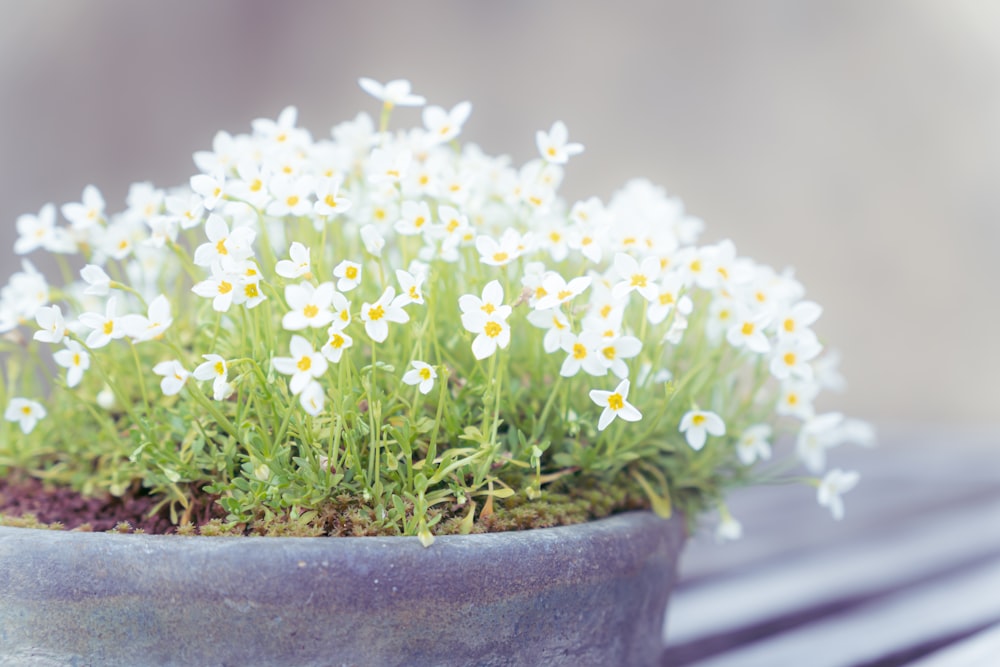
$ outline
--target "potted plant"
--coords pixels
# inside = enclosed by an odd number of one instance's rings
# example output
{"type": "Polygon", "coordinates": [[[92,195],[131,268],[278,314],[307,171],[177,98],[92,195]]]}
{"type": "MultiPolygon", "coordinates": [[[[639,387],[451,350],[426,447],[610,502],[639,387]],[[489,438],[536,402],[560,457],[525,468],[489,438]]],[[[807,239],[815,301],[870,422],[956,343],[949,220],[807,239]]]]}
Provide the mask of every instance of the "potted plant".
{"type": "Polygon", "coordinates": [[[144,498],[144,516],[165,517],[180,537],[63,532],[0,526],[0,652],[27,663],[174,664],[246,662],[298,664],[657,664],[665,603],[687,526],[708,509],[718,511],[721,538],[740,534],[723,498],[732,486],[792,477],[799,463],[837,519],[856,472],[824,471],[826,450],[842,442],[872,439],[865,423],[812,409],[819,390],[840,385],[835,363],[811,328],[822,312],[793,277],[739,256],[730,241],[698,245],[703,224],[657,186],[633,180],[604,203],[595,197],[569,204],[557,195],[566,162],[582,150],[559,121],[535,136],[539,157],[518,168],[458,139],[471,106],[427,107],[406,81],[359,83],[383,104],[377,122],[364,113],[333,128],[332,139],[316,139],[297,125],[294,107],[253,123],[252,134],[217,133],[211,150],[194,154],[198,171],[187,186],[169,190],[134,183],[124,212],[110,215],[93,185],[58,218],[53,204],[17,220],[22,267],[0,294],[0,323],[6,360],[0,395],[6,418],[0,436],[0,473],[94,496],[144,498]],[[51,253],[64,281],[56,287],[26,257],[40,248],[51,253]],[[422,127],[390,131],[394,109],[422,105],[422,127]],[[792,455],[771,462],[772,441],[784,432],[795,437],[792,455]]]}

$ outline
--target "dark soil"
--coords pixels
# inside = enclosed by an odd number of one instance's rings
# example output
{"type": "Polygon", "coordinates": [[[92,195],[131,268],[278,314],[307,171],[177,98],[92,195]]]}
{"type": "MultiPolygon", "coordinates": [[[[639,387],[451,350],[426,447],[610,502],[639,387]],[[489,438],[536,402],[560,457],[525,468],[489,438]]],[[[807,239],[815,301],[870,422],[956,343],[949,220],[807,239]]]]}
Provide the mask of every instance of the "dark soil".
{"type": "MultiPolygon", "coordinates": [[[[0,515],[19,517],[31,515],[41,524],[60,524],[67,529],[106,531],[117,528],[155,534],[167,534],[176,532],[176,526],[171,522],[169,508],[165,505],[150,516],[158,501],[139,490],[129,489],[120,498],[109,495],[87,497],[66,488],[53,487],[31,477],[0,479],[0,515]],[[129,527],[120,526],[124,521],[129,527]]],[[[202,501],[202,507],[193,507],[189,515],[191,524],[199,527],[214,518],[225,518],[226,512],[209,497],[202,501]]]]}
{"type": "MultiPolygon", "coordinates": [[[[24,474],[15,474],[0,479],[0,524],[91,531],[141,532],[149,534],[311,536],[356,536],[397,534],[397,529],[376,520],[374,509],[359,504],[358,498],[345,495],[331,498],[307,524],[285,516],[265,518],[246,524],[225,524],[226,512],[210,494],[195,493],[190,511],[174,508],[177,513],[172,522],[169,506],[158,497],[152,497],[137,485],[118,497],[107,494],[91,497],[69,489],[48,484],[24,474]]],[[[517,495],[499,503],[487,513],[485,507],[478,508],[474,525],[463,526],[469,507],[456,505],[440,507],[441,520],[434,530],[435,534],[521,530],[579,523],[627,510],[649,509],[645,498],[620,488],[575,488],[568,494],[547,494],[543,500],[529,502],[517,495]]]]}

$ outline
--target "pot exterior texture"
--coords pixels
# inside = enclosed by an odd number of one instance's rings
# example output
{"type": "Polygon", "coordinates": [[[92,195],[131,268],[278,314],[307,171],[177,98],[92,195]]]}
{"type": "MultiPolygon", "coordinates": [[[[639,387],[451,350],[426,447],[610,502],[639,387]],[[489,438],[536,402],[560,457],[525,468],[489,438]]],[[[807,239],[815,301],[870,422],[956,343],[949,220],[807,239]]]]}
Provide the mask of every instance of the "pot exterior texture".
{"type": "Polygon", "coordinates": [[[581,525],[519,532],[440,537],[427,549],[415,538],[221,538],[74,533],[0,527],[0,665],[209,665],[490,666],[565,665],[638,666],[658,664],[662,648],[665,609],[686,531],[680,516],[666,521],[639,511],[581,525]]]}

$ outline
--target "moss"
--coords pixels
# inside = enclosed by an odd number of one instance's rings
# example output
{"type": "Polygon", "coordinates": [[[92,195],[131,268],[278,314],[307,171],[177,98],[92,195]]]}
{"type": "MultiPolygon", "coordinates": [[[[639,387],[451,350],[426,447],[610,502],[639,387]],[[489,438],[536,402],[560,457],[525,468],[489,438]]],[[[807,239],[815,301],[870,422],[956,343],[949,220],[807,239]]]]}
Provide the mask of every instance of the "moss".
{"type": "Polygon", "coordinates": [[[38,520],[36,515],[32,513],[26,513],[19,516],[9,516],[0,514],[0,525],[10,527],[27,528],[53,530],[64,530],[63,524],[59,522],[44,523],[38,520]]]}

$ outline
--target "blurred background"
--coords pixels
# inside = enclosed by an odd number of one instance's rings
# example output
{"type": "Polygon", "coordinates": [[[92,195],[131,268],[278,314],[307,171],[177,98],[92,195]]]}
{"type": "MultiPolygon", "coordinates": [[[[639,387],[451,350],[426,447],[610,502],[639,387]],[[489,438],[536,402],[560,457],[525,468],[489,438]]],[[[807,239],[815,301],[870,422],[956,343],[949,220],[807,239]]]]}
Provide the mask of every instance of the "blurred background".
{"type": "MultiPolygon", "coordinates": [[[[561,118],[587,151],[570,163],[562,192],[570,201],[594,194],[605,200],[627,179],[643,175],[684,199],[690,211],[707,221],[706,243],[731,237],[741,253],[779,268],[790,266],[825,312],[816,328],[827,343],[842,350],[849,391],[824,404],[882,424],[939,423],[991,429],[1000,425],[1000,277],[1000,5],[981,2],[629,2],[403,2],[363,3],[246,1],[164,4],[105,1],[45,3],[0,2],[0,283],[21,266],[12,253],[17,215],[78,200],[90,182],[103,191],[110,211],[122,210],[129,183],[147,179],[162,187],[184,183],[194,171],[191,153],[210,147],[215,131],[248,132],[252,118],[275,117],[286,104],[298,105],[300,125],[325,138],[333,124],[379,107],[356,86],[358,76],[411,79],[416,92],[447,108],[467,98],[474,106],[464,137],[521,162],[534,156],[534,132],[561,118]]],[[[418,112],[400,109],[395,123],[419,123],[418,112]]]]}

